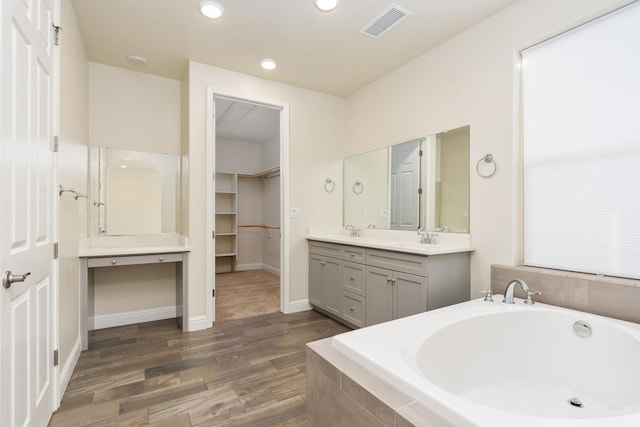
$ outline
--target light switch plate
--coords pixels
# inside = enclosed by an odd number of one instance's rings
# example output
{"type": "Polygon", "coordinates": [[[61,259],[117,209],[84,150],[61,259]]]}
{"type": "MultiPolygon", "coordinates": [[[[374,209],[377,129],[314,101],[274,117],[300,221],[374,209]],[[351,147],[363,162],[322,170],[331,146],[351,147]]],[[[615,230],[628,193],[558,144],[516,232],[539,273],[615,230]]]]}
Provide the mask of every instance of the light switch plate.
{"type": "Polygon", "coordinates": [[[291,217],[294,218],[301,217],[301,208],[299,207],[291,207],[291,217]]]}

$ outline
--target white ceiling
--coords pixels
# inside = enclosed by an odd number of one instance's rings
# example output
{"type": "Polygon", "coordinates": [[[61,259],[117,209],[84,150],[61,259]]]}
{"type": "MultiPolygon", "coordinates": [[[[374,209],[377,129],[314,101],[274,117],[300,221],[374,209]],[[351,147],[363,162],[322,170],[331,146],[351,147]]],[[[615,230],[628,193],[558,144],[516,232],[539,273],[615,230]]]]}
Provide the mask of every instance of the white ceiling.
{"type": "Polygon", "coordinates": [[[312,0],[217,0],[225,9],[224,16],[216,21],[206,20],[197,10],[198,0],[73,0],[88,57],[90,61],[181,80],[188,60],[195,61],[343,97],[354,92],[516,1],[512,0],[398,0],[394,3],[411,12],[410,16],[379,39],[373,39],[359,32],[391,4],[392,0],[343,0],[333,12],[321,13],[314,6],[312,0]],[[278,61],[278,68],[273,71],[261,70],[259,63],[262,57],[272,57],[278,61]],[[144,56],[149,61],[147,66],[130,65],[125,58],[131,54],[144,56]]]}

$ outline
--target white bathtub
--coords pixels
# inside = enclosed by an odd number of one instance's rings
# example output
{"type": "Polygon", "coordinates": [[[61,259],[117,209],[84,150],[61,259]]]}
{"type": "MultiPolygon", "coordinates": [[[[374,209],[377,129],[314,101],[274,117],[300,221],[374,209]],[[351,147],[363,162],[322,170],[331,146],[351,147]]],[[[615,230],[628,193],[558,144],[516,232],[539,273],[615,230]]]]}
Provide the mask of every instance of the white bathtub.
{"type": "Polygon", "coordinates": [[[496,295],[492,304],[480,299],[338,335],[331,340],[334,348],[363,366],[376,376],[400,389],[437,414],[456,425],[572,425],[589,426],[640,425],[640,325],[538,303],[530,307],[517,299],[514,305],[502,304],[502,296],[496,295]],[[578,336],[572,327],[576,321],[587,321],[593,333],[587,337],[578,336]],[[573,405],[568,402],[573,398],[577,398],[573,405]]]}

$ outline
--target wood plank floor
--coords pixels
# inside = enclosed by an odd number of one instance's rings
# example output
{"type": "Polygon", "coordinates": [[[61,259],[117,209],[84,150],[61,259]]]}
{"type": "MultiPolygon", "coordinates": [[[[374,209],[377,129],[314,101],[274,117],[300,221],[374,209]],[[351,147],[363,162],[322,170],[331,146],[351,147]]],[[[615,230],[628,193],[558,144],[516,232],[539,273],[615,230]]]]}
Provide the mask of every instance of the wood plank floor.
{"type": "Polygon", "coordinates": [[[305,391],[305,343],[347,331],[346,327],[314,311],[286,315],[275,313],[218,323],[211,329],[183,334],[176,328],[174,319],[100,330],[90,332],[90,349],[82,353],[59,409],[52,418],[49,426],[124,426],[143,425],[180,427],[185,426],[225,427],[230,426],[307,426],[305,391]]]}
{"type": "Polygon", "coordinates": [[[265,270],[251,270],[238,272],[216,274],[216,322],[220,322],[244,318],[262,314],[280,312],[280,277],[265,270]]]}

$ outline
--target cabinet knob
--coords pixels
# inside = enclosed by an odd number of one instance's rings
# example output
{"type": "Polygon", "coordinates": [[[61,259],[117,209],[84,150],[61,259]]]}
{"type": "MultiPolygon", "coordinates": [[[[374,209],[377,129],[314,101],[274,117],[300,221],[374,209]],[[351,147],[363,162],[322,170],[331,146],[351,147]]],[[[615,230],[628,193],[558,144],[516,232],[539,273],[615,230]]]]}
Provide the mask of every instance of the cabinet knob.
{"type": "Polygon", "coordinates": [[[350,278],[351,281],[355,280],[355,279],[352,275],[350,278]]]}
{"type": "Polygon", "coordinates": [[[162,256],[160,256],[159,259],[160,262],[163,262],[164,261],[164,257],[162,256]]]}
{"type": "Polygon", "coordinates": [[[392,280],[389,276],[387,279],[387,282],[392,282],[392,280]]]}
{"type": "Polygon", "coordinates": [[[355,308],[354,307],[350,307],[350,311],[353,311],[351,312],[355,311],[355,308]]]}
{"type": "Polygon", "coordinates": [[[325,264],[326,266],[326,262],[325,261],[321,261],[320,264],[324,266],[325,264]]]}
{"type": "Polygon", "coordinates": [[[112,265],[116,265],[117,264],[117,260],[116,259],[112,259],[111,263],[112,265]]]}
{"type": "Polygon", "coordinates": [[[356,255],[354,253],[350,253],[350,257],[354,258],[353,257],[356,255]]]}

